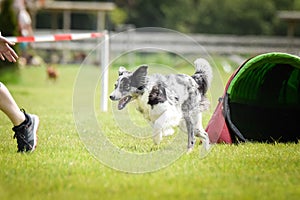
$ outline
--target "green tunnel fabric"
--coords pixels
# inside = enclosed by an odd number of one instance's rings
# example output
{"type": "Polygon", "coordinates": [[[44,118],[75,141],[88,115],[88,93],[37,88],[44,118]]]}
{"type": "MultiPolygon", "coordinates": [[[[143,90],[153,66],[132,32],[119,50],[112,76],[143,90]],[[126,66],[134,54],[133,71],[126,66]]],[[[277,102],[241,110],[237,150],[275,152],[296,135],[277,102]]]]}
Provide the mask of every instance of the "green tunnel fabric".
{"type": "Polygon", "coordinates": [[[228,88],[228,92],[231,102],[240,103],[245,103],[254,105],[277,106],[285,106],[297,104],[300,104],[300,61],[298,57],[289,54],[279,53],[269,53],[260,55],[248,61],[240,70],[232,80],[228,88]]]}

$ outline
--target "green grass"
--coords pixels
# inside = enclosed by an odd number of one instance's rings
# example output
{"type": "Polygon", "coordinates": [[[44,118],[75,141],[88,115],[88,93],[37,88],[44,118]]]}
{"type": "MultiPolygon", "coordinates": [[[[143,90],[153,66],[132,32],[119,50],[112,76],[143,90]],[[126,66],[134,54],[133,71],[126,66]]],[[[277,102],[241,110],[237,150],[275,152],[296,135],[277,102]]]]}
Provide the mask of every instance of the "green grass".
{"type": "MultiPolygon", "coordinates": [[[[3,113],[0,114],[0,133],[1,137],[0,150],[0,199],[299,199],[300,193],[300,144],[271,144],[251,143],[239,145],[229,145],[221,144],[215,145],[210,153],[204,158],[199,158],[199,143],[191,154],[185,154],[169,166],[151,173],[134,174],[117,171],[103,164],[87,151],[77,132],[73,118],[72,101],[73,87],[79,67],[73,66],[59,66],[60,77],[55,84],[46,79],[45,67],[21,69],[19,83],[7,85],[19,105],[29,112],[38,114],[41,122],[39,130],[38,149],[32,154],[22,154],[16,153],[16,142],[12,137],[11,124],[3,113]]],[[[108,113],[96,112],[96,116],[107,132],[107,136],[116,145],[129,151],[143,153],[154,151],[167,145],[173,138],[164,138],[164,144],[156,148],[150,139],[140,141],[124,134],[114,125],[112,116],[108,113]]],[[[111,92],[117,68],[113,67],[110,75],[111,79],[110,90],[111,92]]],[[[219,71],[225,82],[229,75],[219,71]]],[[[98,73],[99,69],[92,67],[93,72],[98,73]]],[[[206,115],[205,124],[210,116],[206,115]]],[[[131,111],[133,116],[138,115],[131,111]]]]}

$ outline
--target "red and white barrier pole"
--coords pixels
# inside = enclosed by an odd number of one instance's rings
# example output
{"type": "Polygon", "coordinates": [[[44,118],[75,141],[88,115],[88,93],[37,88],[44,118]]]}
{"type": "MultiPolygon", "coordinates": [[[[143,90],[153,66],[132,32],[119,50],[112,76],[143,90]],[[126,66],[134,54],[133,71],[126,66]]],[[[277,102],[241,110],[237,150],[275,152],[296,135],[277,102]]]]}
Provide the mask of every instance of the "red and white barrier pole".
{"type": "Polygon", "coordinates": [[[49,42],[64,41],[79,40],[95,38],[99,38],[104,36],[104,33],[78,33],[76,34],[58,34],[39,36],[15,37],[5,37],[10,41],[15,43],[30,42],[49,42]]]}

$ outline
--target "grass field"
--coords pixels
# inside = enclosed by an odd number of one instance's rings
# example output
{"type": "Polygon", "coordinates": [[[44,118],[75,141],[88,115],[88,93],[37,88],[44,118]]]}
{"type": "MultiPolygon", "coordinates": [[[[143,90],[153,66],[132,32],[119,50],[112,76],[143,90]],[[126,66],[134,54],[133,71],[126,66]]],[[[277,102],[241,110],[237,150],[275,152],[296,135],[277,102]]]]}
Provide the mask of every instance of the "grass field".
{"type": "MultiPolygon", "coordinates": [[[[0,149],[0,199],[111,199],[300,199],[300,144],[272,144],[250,143],[238,145],[231,145],[219,144],[214,146],[209,154],[204,158],[199,158],[199,144],[191,154],[184,154],[177,160],[169,166],[155,172],[138,174],[127,173],[115,170],[103,164],[87,151],[77,132],[73,117],[72,99],[73,87],[79,68],[78,66],[58,66],[60,77],[55,84],[46,79],[45,67],[34,67],[22,69],[19,74],[20,80],[18,84],[7,84],[18,104],[29,112],[38,114],[41,122],[39,130],[38,148],[34,153],[26,154],[15,153],[17,149],[11,128],[11,124],[4,114],[0,113],[0,134],[1,138],[0,149]]],[[[128,151],[147,152],[155,150],[151,140],[140,143],[137,139],[124,139],[109,119],[113,116],[99,112],[97,115],[98,119],[107,130],[110,138],[128,151]]],[[[110,75],[111,79],[110,90],[111,91],[117,69],[113,68],[110,75]]],[[[224,73],[222,76],[226,82],[229,75],[224,73]]],[[[91,68],[94,73],[98,73],[99,69],[91,68]]],[[[208,120],[208,114],[205,120],[206,124],[208,120]]]]}

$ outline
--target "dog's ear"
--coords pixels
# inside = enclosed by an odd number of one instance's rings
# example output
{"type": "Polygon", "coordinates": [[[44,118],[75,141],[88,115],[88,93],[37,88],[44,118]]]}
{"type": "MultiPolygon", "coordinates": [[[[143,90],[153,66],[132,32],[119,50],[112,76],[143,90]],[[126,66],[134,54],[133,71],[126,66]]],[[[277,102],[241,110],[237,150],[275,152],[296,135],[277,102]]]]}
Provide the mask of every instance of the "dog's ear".
{"type": "Polygon", "coordinates": [[[123,75],[124,72],[127,72],[127,69],[125,67],[121,66],[120,65],[118,72],[119,76],[123,75]]]}
{"type": "Polygon", "coordinates": [[[148,66],[142,65],[144,66],[140,66],[137,70],[133,72],[132,77],[131,85],[134,87],[138,88],[145,85],[146,83],[147,70],[148,66]]]}

